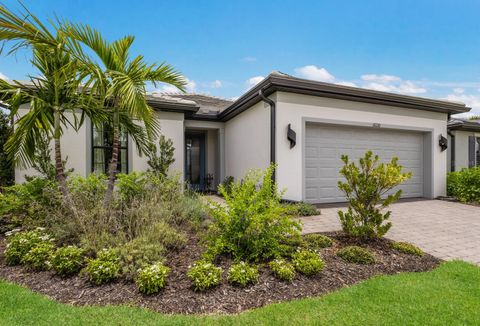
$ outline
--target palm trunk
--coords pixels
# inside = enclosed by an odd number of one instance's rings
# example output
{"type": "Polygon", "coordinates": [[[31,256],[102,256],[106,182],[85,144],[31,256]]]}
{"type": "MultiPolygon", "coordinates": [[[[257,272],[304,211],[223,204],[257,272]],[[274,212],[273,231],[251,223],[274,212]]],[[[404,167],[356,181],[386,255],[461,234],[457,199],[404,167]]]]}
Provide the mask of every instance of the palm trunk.
{"type": "Polygon", "coordinates": [[[61,151],[60,130],[60,114],[58,110],[55,110],[54,117],[54,146],[55,160],[56,178],[66,206],[72,209],[73,213],[76,214],[76,208],[71,198],[68,188],[65,175],[64,168],[61,151]]]}
{"type": "Polygon", "coordinates": [[[110,163],[109,162],[108,181],[107,188],[104,200],[104,207],[107,208],[109,207],[113,198],[113,194],[115,181],[117,172],[118,161],[119,145],[120,145],[119,140],[119,133],[120,133],[118,112],[115,112],[113,122],[113,130],[112,153],[112,157],[110,163]]]}

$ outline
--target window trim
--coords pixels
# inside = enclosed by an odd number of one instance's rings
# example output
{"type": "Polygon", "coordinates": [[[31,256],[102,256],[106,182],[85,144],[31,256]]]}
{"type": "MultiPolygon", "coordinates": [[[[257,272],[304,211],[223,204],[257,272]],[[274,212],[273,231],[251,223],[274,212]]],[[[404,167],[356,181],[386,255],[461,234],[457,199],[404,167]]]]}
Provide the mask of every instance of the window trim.
{"type": "MultiPolygon", "coordinates": [[[[91,156],[91,173],[95,173],[95,149],[107,149],[112,148],[113,151],[113,146],[107,146],[95,145],[94,142],[94,134],[95,126],[92,122],[90,130],[90,138],[91,146],[90,150],[91,156]]],[[[129,163],[129,137],[127,131],[126,133],[126,137],[125,146],[120,146],[118,155],[120,159],[121,152],[122,148],[126,150],[126,173],[128,174],[130,170],[129,163]]],[[[105,174],[108,174],[108,162],[107,166],[107,170],[106,168],[105,174]]],[[[116,172],[118,173],[122,173],[124,172],[118,171],[116,172]]],[[[117,164],[118,166],[118,161],[117,164]]]]}

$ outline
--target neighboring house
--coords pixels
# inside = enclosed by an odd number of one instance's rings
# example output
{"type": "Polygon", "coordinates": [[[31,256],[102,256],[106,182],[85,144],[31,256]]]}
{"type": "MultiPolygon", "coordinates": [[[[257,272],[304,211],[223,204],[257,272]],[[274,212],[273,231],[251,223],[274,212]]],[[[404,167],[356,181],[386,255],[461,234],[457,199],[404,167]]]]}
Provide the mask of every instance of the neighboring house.
{"type": "MultiPolygon", "coordinates": [[[[234,102],[202,95],[183,94],[179,95],[152,94],[148,96],[149,104],[155,109],[164,135],[172,139],[175,147],[175,161],[171,170],[181,173],[184,179],[198,189],[203,189],[209,181],[215,186],[227,176],[232,176],[239,180],[250,168],[266,168],[272,161],[278,165],[275,177],[280,187],[286,189],[284,199],[317,203],[341,202],[345,200],[337,187],[342,154],[347,154],[353,159],[357,159],[368,150],[372,150],[385,161],[396,155],[407,171],[413,172],[413,177],[402,186],[404,197],[419,197],[434,198],[446,194],[447,151],[438,142],[447,137],[447,122],[450,115],[466,112],[470,110],[463,104],[375,91],[301,79],[274,72],[234,102]]],[[[63,152],[68,158],[68,167],[73,167],[78,174],[85,175],[94,171],[104,171],[109,158],[108,130],[96,130],[87,122],[78,133],[67,131],[63,137],[63,152]]],[[[139,156],[131,140],[126,135],[122,144],[121,171],[141,171],[147,169],[147,158],[139,156]]],[[[16,170],[16,181],[21,182],[26,171],[16,170]]]]}
{"type": "Polygon", "coordinates": [[[449,171],[458,171],[464,168],[469,168],[477,166],[480,166],[480,120],[468,120],[455,118],[448,121],[449,140],[448,163],[449,171]]]}

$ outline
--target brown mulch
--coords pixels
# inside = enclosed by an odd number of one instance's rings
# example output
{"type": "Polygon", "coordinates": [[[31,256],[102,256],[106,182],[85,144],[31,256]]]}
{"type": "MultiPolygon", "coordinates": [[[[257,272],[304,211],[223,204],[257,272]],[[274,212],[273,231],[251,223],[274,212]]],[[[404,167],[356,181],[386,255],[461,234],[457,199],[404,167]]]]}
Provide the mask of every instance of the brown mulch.
{"type": "MultiPolygon", "coordinates": [[[[316,277],[306,277],[298,274],[292,283],[279,282],[265,266],[260,267],[260,277],[258,283],[245,289],[230,285],[226,280],[226,271],[222,284],[205,292],[193,292],[190,281],[186,276],[187,269],[200,255],[197,238],[193,236],[185,248],[169,257],[168,264],[172,269],[166,288],[157,295],[146,296],[139,293],[134,283],[121,281],[101,286],[92,286],[82,275],[64,279],[51,272],[31,272],[20,266],[7,266],[4,261],[3,253],[5,244],[0,236],[0,278],[23,285],[37,292],[64,303],[79,305],[92,305],[125,304],[148,308],[163,313],[203,314],[216,313],[237,313],[244,310],[263,306],[271,303],[321,295],[362,281],[380,274],[395,274],[401,272],[418,272],[431,270],[439,264],[440,260],[428,254],[420,257],[400,253],[391,249],[387,239],[379,239],[367,243],[346,237],[340,233],[326,233],[336,240],[334,247],[321,250],[321,255],[326,264],[325,269],[316,277]],[[347,245],[359,245],[370,249],[375,255],[376,263],[372,265],[359,265],[346,263],[335,255],[336,250],[347,245]]],[[[219,264],[226,270],[231,262],[224,261],[219,264]]]]}

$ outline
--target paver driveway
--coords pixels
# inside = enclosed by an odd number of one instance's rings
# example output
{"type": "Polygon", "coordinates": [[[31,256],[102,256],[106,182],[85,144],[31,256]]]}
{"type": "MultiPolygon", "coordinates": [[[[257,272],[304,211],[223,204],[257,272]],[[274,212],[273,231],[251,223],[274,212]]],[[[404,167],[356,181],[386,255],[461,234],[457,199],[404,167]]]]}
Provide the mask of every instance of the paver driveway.
{"type": "MultiPolygon", "coordinates": [[[[400,202],[391,206],[392,213],[391,220],[393,225],[386,237],[398,241],[406,241],[414,244],[436,257],[447,260],[458,259],[480,264],[480,207],[471,206],[458,203],[438,200],[420,200],[416,201],[400,202]]],[[[303,233],[322,232],[340,230],[340,224],[338,219],[337,212],[340,208],[322,208],[322,215],[301,218],[304,224],[303,233]]]]}

